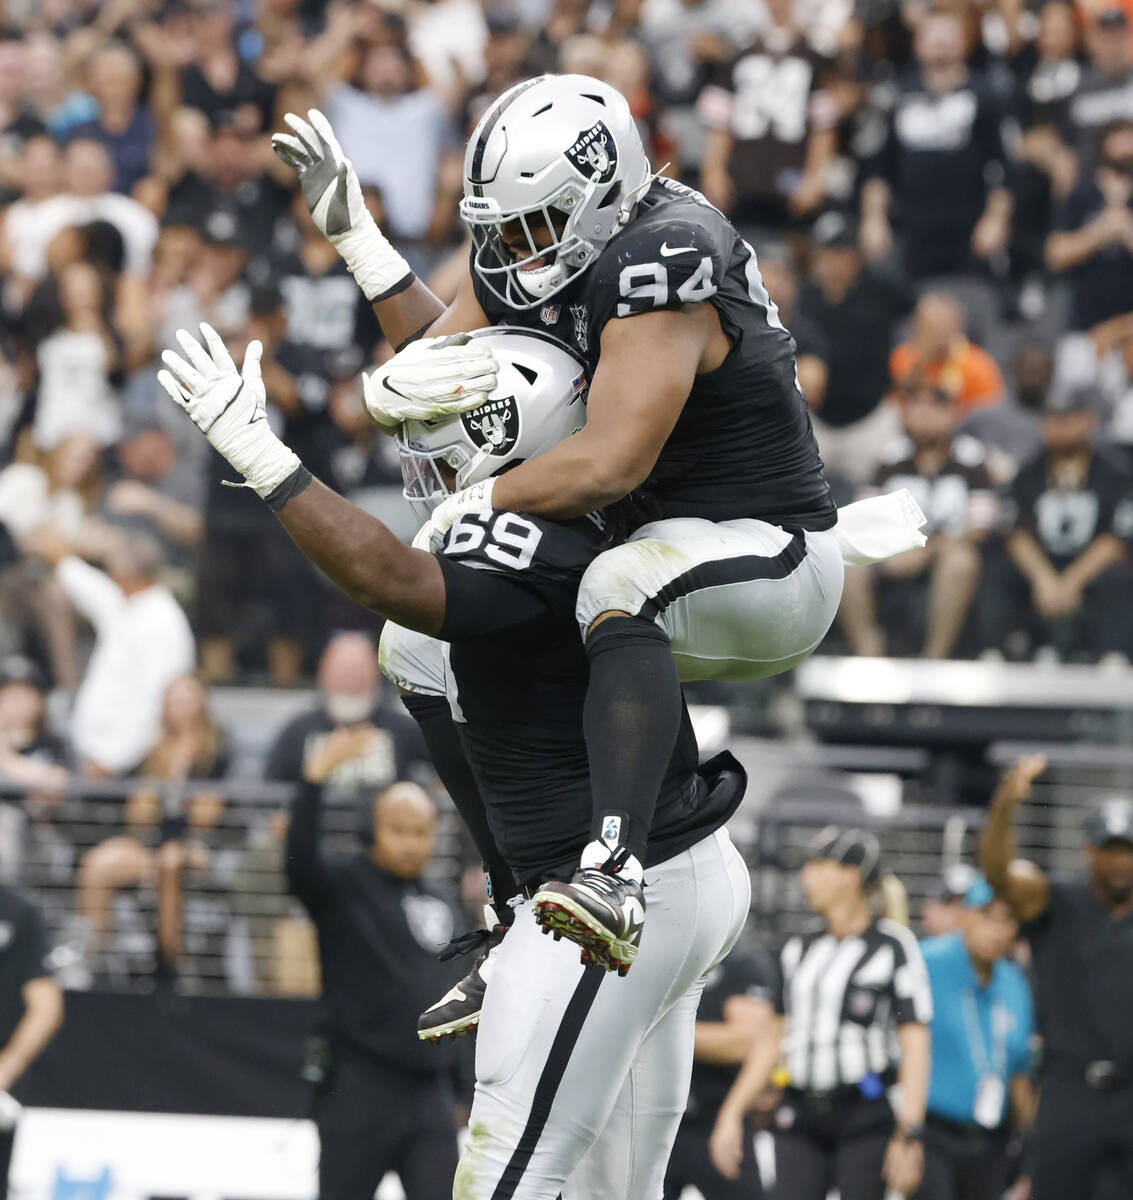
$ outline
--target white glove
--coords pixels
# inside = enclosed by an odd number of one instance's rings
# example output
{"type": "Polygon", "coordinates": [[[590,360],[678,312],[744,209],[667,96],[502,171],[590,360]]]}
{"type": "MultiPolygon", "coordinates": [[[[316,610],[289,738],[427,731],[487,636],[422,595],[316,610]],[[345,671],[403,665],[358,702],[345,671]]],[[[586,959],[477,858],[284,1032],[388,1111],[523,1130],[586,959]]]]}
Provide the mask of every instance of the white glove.
{"type": "Polygon", "coordinates": [[[363,379],[365,405],[374,421],[386,429],[392,429],[407,420],[429,420],[466,411],[484,404],[497,382],[498,364],[489,346],[464,334],[418,339],[363,379]]]}
{"type": "Polygon", "coordinates": [[[365,205],[359,178],[349,159],[345,156],[325,116],[318,109],[310,109],[306,120],[292,113],[285,114],[284,121],[294,133],[273,133],[272,145],[277,155],[297,171],[304,199],[317,227],[335,246],[368,300],[372,301],[406,286],[412,280],[412,271],[405,259],[392,247],[377,226],[365,205]]]}
{"type": "Polygon", "coordinates": [[[493,508],[492,497],[496,478],[489,478],[452,495],[441,502],[415,536],[412,543],[414,548],[435,553],[442,548],[449,531],[459,518],[466,514],[481,514],[491,512],[493,508]]]}
{"type": "Polygon", "coordinates": [[[262,498],[266,498],[302,465],[298,457],[272,432],[267,418],[265,390],[260,369],[263,346],[257,339],[248,344],[242,372],[238,371],[218,333],[205,323],[200,328],[207,350],[188,332],[180,329],[176,335],[188,361],[169,349],[163,352],[162,359],[168,369],[159,371],[157,380],[179,406],[183,408],[213,446],[262,498]]]}

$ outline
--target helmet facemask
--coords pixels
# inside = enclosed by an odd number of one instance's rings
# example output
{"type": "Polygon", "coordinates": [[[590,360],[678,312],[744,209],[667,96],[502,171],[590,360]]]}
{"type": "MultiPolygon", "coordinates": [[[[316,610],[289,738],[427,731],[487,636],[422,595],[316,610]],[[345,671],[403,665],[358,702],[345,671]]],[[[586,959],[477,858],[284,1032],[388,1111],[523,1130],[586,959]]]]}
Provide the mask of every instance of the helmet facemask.
{"type": "MultiPolygon", "coordinates": [[[[588,209],[599,186],[596,179],[583,186],[569,182],[545,202],[525,210],[502,212],[494,202],[481,198],[465,198],[461,203],[461,216],[469,227],[475,248],[474,269],[492,293],[511,308],[521,310],[533,308],[568,285],[592,261],[600,247],[578,233],[579,217],[588,209]],[[508,225],[518,225],[519,238],[510,241],[526,242],[527,253],[516,256],[502,235],[508,225]],[[542,230],[550,231],[551,241],[541,247],[535,234],[542,230]],[[540,258],[546,260],[542,265],[533,266],[540,258]]],[[[619,182],[608,187],[608,204],[615,201],[622,188],[619,182]]]]}
{"type": "Polygon", "coordinates": [[[463,413],[430,420],[408,420],[395,433],[403,481],[403,494],[418,520],[424,522],[443,499],[482,480],[499,475],[558,443],[584,425],[587,384],[583,365],[562,343],[544,333],[498,327],[473,332],[470,336],[487,341],[495,353],[500,370],[496,389],[482,404],[463,413]]]}

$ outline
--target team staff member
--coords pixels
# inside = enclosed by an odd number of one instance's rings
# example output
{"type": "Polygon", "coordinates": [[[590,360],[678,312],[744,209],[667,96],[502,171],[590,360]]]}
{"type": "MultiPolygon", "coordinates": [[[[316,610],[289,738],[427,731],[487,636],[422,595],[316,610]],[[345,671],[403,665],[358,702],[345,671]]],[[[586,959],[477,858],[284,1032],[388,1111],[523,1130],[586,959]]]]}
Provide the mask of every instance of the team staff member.
{"type": "Polygon", "coordinates": [[[1033,1094],[1028,1076],[1033,1010],[1029,986],[1021,970],[1007,957],[1019,927],[1007,904],[996,896],[985,879],[977,876],[965,894],[959,930],[922,942],[932,993],[932,1061],[925,1134],[925,1174],[916,1200],[999,1200],[1006,1186],[1008,1115],[1012,1111],[1018,1124],[1026,1128],[1033,1115],[1033,1094]]]}
{"type": "Polygon", "coordinates": [[[46,1047],[62,1024],[64,1006],[62,989],[51,976],[47,963],[50,950],[43,918],[39,910],[8,887],[0,885],[0,1200],[7,1200],[8,1172],[14,1145],[19,1107],[8,1094],[28,1067],[46,1047]]]}
{"type": "Polygon", "coordinates": [[[365,753],[369,729],[336,730],[305,764],[306,783],[294,804],[286,844],[286,874],[317,927],[323,989],[320,1035],[307,1066],[317,1079],[315,1117],[320,1139],[319,1192],[321,1200],[353,1200],[373,1194],[387,1170],[397,1171],[408,1200],[448,1200],[457,1159],[454,1101],[447,1075],[449,1052],[422,1046],[416,1036],[417,1013],[451,982],[452,972],[437,961],[435,950],[451,936],[453,920],[447,905],[421,885],[421,875],[434,850],[435,810],[427,794],[413,783],[395,784],[381,793],[374,802],[374,839],[370,853],[328,859],[319,852],[321,786],[342,764],[365,753]]]}
{"type": "Polygon", "coordinates": [[[1032,1200],[1090,1199],[1105,1173],[1116,1170],[1123,1186],[1117,1194],[1133,1197],[1133,962],[1133,802],[1123,797],[1113,797],[1085,821],[1087,878],[1079,882],[1050,882],[1032,863],[1014,858],[1011,815],[1045,765],[1042,756],[1027,756],[1007,772],[995,796],[981,840],[981,864],[988,880],[1021,922],[1032,949],[1039,1028],[1045,1045],[1041,1095],[1033,1139],[1032,1200]]]}
{"type": "Polygon", "coordinates": [[[801,877],[808,904],[823,920],[816,932],[790,938],[781,953],[782,981],[774,1000],[778,1016],[769,1035],[755,1045],[720,1111],[710,1145],[713,1161],[725,1175],[735,1178],[742,1150],[743,1116],[772,1077],[782,1052],[788,1085],[776,1119],[776,1196],[781,1200],[823,1200],[835,1186],[843,1200],[880,1200],[890,1190],[906,1196],[914,1193],[922,1176],[925,1100],[929,1074],[929,1032],[933,1004],[922,957],[913,934],[894,920],[874,917],[870,895],[883,884],[878,840],[866,831],[829,828],[819,833],[801,877]],[[896,1121],[886,1092],[894,1082],[902,1086],[896,1121]]]}
{"type": "Polygon", "coordinates": [[[706,1200],[760,1200],[762,1188],[752,1141],[753,1129],[746,1128],[741,1161],[737,1178],[725,1178],[711,1161],[708,1144],[717,1112],[754,1044],[766,1035],[774,1018],[773,997],[777,989],[777,967],[772,957],[763,950],[753,954],[734,952],[708,976],[699,1007],[695,1029],[694,1061],[688,1103],[670,1158],[666,1175],[663,1200],[677,1200],[689,1184],[695,1187],[706,1200]]]}

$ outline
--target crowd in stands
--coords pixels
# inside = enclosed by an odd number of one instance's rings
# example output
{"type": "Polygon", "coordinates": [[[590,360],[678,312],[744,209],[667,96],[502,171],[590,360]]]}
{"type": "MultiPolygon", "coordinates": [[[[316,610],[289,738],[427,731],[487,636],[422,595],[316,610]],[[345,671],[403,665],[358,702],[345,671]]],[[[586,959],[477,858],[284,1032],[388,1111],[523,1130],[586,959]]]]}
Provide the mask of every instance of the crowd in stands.
{"type": "MultiPolygon", "coordinates": [[[[418,273],[449,297],[468,259],[457,215],[463,143],[488,104],[510,84],[545,70],[602,76],[628,97],[656,167],[701,188],[756,247],[766,285],[799,346],[799,375],[838,500],[907,486],[928,516],[926,548],[874,568],[849,571],[841,619],[824,649],[853,654],[1099,662],[1120,670],[1133,656],[1128,550],[1133,512],[1133,8],[1117,0],[912,0],[172,0],[9,0],[0,7],[0,661],[0,779],[26,790],[33,827],[69,780],[131,777],[208,781],[225,773],[224,737],[209,716],[209,685],[254,682],[292,688],[318,674],[324,707],[281,735],[266,777],[294,781],[311,740],[378,710],[370,753],[350,770],[371,793],[420,763],[411,736],[379,693],[371,643],[326,641],[333,630],[374,634],[379,624],[312,571],[254,496],[227,483],[225,467],[156,385],[156,365],[178,329],[210,321],[238,357],[259,337],[274,421],[313,473],[409,535],[395,452],[364,415],[359,372],[392,353],[367,303],[307,214],[292,171],[269,148],[285,112],[322,108],[358,170],[372,212],[418,273]],[[49,691],[68,700],[47,714],[49,691]]],[[[173,861],[213,867],[223,858],[216,797],[204,789],[175,821],[140,790],[81,862],[80,912],[92,945],[103,937],[117,890],[173,861]]],[[[275,854],[283,835],[277,820],[256,835],[275,854]]]]}

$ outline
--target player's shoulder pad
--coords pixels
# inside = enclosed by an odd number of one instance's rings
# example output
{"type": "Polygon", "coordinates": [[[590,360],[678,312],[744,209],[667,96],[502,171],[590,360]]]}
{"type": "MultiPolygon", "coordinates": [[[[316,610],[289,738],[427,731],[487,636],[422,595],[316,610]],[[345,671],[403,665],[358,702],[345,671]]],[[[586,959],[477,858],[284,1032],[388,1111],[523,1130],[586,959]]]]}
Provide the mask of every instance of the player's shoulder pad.
{"type": "Polygon", "coordinates": [[[720,287],[727,265],[719,234],[708,224],[715,210],[705,206],[703,215],[691,204],[681,204],[681,214],[650,210],[635,220],[605,248],[595,267],[594,292],[611,317],[624,317],[661,309],[670,309],[710,299],[720,287]]]}

